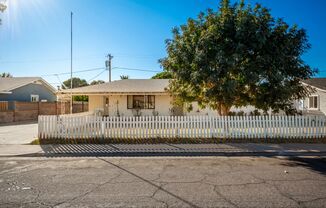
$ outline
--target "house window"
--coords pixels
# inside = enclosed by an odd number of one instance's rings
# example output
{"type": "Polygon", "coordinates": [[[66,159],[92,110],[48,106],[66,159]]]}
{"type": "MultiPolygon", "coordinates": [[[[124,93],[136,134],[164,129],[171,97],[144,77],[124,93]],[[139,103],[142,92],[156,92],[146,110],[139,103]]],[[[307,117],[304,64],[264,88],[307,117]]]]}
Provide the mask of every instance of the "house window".
{"type": "Polygon", "coordinates": [[[309,99],[309,109],[318,109],[318,96],[310,96],[309,99]]]}
{"type": "Polygon", "coordinates": [[[128,95],[127,98],[127,108],[130,109],[155,109],[155,96],[153,95],[128,95]]]}
{"type": "Polygon", "coordinates": [[[31,102],[39,102],[39,95],[31,95],[31,102]]]}

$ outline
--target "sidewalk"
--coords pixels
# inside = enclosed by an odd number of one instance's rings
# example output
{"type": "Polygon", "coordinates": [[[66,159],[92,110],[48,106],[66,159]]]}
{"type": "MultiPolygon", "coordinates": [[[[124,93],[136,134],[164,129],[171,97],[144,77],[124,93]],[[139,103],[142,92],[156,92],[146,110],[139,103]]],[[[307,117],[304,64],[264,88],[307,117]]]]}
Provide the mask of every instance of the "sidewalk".
{"type": "Polygon", "coordinates": [[[245,143],[228,143],[224,144],[107,144],[103,145],[99,144],[62,145],[0,145],[0,157],[17,156],[33,156],[56,157],[95,156],[93,157],[102,156],[184,156],[326,156],[326,144],[267,144],[245,143]]]}

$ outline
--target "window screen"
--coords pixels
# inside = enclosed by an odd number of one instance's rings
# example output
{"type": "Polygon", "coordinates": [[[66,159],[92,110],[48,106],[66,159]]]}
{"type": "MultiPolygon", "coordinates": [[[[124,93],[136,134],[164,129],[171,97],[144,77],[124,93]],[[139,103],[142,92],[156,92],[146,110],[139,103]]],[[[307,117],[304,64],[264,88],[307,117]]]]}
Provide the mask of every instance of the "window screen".
{"type": "Polygon", "coordinates": [[[128,96],[127,97],[127,108],[130,109],[155,109],[155,96],[153,95],[130,95],[128,96]]]}
{"type": "Polygon", "coordinates": [[[318,107],[318,96],[312,96],[310,97],[309,98],[309,108],[312,108],[317,109],[318,107]]]}

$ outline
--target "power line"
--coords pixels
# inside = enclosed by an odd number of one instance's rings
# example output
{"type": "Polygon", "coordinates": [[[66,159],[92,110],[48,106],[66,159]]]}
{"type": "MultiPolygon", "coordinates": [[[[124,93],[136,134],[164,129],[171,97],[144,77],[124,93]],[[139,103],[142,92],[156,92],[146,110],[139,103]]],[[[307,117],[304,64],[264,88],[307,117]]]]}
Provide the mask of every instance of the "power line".
{"type": "Polygon", "coordinates": [[[56,75],[56,76],[60,83],[60,85],[65,87],[66,88],[67,88],[65,84],[64,85],[59,77],[59,75],[56,75]]]}
{"type": "MultiPolygon", "coordinates": [[[[60,57],[56,58],[44,59],[40,59],[16,60],[18,59],[12,60],[1,60],[0,58],[0,63],[3,64],[16,64],[23,63],[37,63],[56,62],[66,62],[70,61],[70,58],[63,57],[60,57]]],[[[139,59],[156,59],[162,56],[163,55],[156,54],[158,55],[148,54],[131,54],[123,53],[119,53],[115,56],[118,57],[122,58],[139,59]]],[[[94,60],[101,59],[102,55],[94,54],[95,55],[90,55],[75,57],[74,60],[94,60]]]]}
{"type": "MultiPolygon", "coordinates": [[[[83,70],[75,71],[73,72],[75,73],[79,73],[93,71],[104,69],[106,68],[102,67],[99,67],[97,68],[92,68],[83,70]]],[[[64,73],[59,73],[51,74],[41,75],[41,77],[47,76],[51,76],[64,75],[70,74],[70,72],[62,72],[64,73]]]]}
{"type": "Polygon", "coordinates": [[[87,81],[88,82],[92,81],[93,80],[102,74],[106,71],[108,71],[106,69],[102,71],[98,74],[92,78],[87,81]]]}
{"type": "Polygon", "coordinates": [[[151,70],[148,70],[144,69],[134,68],[120,67],[114,67],[111,69],[119,69],[126,70],[137,71],[152,72],[157,72],[155,73],[160,72],[162,71],[151,70]]]}

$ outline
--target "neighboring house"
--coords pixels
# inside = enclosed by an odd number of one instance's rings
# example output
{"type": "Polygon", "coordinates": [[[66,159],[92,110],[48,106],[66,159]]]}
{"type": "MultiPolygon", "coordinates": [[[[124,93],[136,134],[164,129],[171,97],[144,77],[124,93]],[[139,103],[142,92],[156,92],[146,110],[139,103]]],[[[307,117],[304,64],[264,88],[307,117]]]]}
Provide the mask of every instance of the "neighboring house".
{"type": "Polygon", "coordinates": [[[310,114],[317,115],[322,114],[326,115],[326,78],[313,78],[303,81],[303,84],[308,85],[314,88],[315,92],[311,94],[307,99],[301,100],[297,106],[297,108],[303,112],[303,114],[310,114]]]}
{"type": "Polygon", "coordinates": [[[40,77],[15,77],[11,78],[0,78],[0,101],[14,101],[35,102],[51,102],[56,101],[56,91],[53,87],[40,77]]]}
{"type": "MultiPolygon", "coordinates": [[[[193,103],[193,111],[187,112],[182,109],[173,106],[173,98],[167,90],[169,85],[169,79],[126,79],[102,84],[83,87],[58,91],[58,98],[62,101],[70,99],[70,95],[85,95],[89,96],[89,111],[94,112],[99,112],[104,115],[113,116],[132,116],[143,115],[141,116],[156,115],[166,116],[169,115],[217,115],[217,111],[208,108],[202,109],[195,103],[193,103]]],[[[248,114],[256,109],[252,107],[239,108],[241,109],[233,108],[230,110],[234,112],[243,111],[248,114]]]]}

